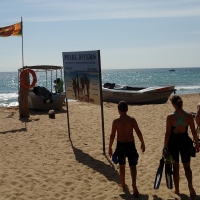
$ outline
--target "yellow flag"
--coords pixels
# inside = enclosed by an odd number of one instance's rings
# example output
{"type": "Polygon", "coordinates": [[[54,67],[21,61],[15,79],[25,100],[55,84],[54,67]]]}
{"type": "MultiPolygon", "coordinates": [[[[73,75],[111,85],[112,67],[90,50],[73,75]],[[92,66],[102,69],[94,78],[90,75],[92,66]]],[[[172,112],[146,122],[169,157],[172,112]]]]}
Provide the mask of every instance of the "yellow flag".
{"type": "Polygon", "coordinates": [[[22,36],[22,22],[21,22],[8,26],[4,27],[0,27],[0,37],[4,37],[15,36],[22,36]]]}

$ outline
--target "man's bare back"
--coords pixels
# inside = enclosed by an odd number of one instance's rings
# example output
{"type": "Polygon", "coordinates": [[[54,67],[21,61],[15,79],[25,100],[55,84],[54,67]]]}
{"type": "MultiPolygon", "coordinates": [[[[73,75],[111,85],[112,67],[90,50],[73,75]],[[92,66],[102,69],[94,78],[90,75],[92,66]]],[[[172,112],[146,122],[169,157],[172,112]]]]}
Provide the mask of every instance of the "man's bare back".
{"type": "Polygon", "coordinates": [[[114,120],[113,124],[116,128],[117,134],[117,141],[122,142],[129,142],[134,141],[133,131],[135,122],[135,119],[127,115],[121,115],[119,118],[114,120]]]}
{"type": "Polygon", "coordinates": [[[111,147],[113,142],[113,141],[115,137],[116,132],[117,134],[117,141],[120,142],[130,142],[134,141],[133,129],[134,129],[140,141],[141,141],[142,149],[143,153],[145,151],[144,142],[142,134],[138,126],[137,121],[133,118],[129,116],[128,116],[126,112],[122,112],[118,111],[120,112],[120,117],[114,120],[112,125],[111,138],[111,147]]]}

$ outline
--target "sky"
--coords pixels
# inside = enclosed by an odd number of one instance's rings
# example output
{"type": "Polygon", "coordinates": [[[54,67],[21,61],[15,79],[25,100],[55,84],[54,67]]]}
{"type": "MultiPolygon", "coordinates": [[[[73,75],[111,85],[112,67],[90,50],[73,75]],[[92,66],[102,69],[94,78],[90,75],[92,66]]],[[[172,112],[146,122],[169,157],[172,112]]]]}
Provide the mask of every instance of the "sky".
{"type": "Polygon", "coordinates": [[[0,0],[0,27],[8,26],[20,22],[22,16],[23,26],[23,38],[15,36],[7,37],[0,37],[0,72],[12,72],[16,71],[23,66],[22,57],[23,54],[24,66],[41,65],[63,65],[62,56],[62,52],[70,52],[83,51],[100,50],[102,69],[123,69],[146,68],[170,68],[193,67],[200,67],[200,0],[194,0],[102,0],[100,1],[88,0],[6,0],[0,0]]]}

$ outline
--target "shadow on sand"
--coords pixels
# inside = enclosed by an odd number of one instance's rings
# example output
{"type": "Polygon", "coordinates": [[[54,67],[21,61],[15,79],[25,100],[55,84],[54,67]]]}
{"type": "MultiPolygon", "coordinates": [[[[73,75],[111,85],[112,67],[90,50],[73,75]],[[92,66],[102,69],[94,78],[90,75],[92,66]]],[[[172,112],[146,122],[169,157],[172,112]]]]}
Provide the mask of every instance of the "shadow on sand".
{"type": "MultiPolygon", "coordinates": [[[[96,159],[88,154],[83,152],[82,150],[75,147],[72,142],[70,138],[69,140],[70,142],[76,159],[78,162],[83,164],[105,176],[108,180],[109,181],[114,182],[118,184],[120,183],[118,171],[116,170],[113,164],[110,160],[105,154],[105,156],[109,163],[110,164],[105,164],[105,163],[101,161],[96,159]]],[[[134,198],[132,194],[130,193],[129,189],[124,189],[123,192],[125,193],[119,195],[121,198],[126,200],[134,198]]],[[[148,199],[148,195],[142,195],[142,194],[139,196],[143,198],[141,199],[148,199]]]]}
{"type": "MultiPolygon", "coordinates": [[[[49,110],[43,110],[29,109],[30,116],[31,115],[48,115],[49,110]]],[[[64,110],[64,107],[58,110],[55,110],[55,114],[63,113],[67,113],[66,108],[64,110]]]]}
{"type": "Polygon", "coordinates": [[[22,128],[20,129],[16,129],[12,130],[14,129],[8,131],[0,132],[0,134],[12,133],[21,132],[27,131],[26,128],[22,128]]]}
{"type": "Polygon", "coordinates": [[[119,175],[118,173],[113,166],[112,164],[112,166],[94,158],[88,154],[83,152],[82,150],[75,147],[70,139],[69,141],[70,141],[75,157],[78,162],[83,164],[96,171],[103,175],[110,181],[117,182],[115,183],[119,184],[119,175]]]}
{"type": "Polygon", "coordinates": [[[127,190],[128,191],[124,190],[124,194],[121,194],[119,195],[122,199],[127,200],[139,199],[142,200],[148,200],[149,198],[149,196],[145,194],[141,194],[140,193],[139,198],[136,198],[132,195],[134,194],[129,193],[131,192],[127,190]]]}

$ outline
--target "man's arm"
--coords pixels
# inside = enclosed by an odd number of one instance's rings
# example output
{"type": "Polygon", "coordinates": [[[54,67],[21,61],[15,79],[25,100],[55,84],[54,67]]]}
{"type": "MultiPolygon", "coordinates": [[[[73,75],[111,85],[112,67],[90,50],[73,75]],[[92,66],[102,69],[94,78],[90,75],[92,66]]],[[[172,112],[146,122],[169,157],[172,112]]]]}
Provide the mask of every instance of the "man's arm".
{"type": "Polygon", "coordinates": [[[199,126],[200,128],[200,111],[199,108],[196,114],[195,119],[197,126],[199,126]]]}
{"type": "Polygon", "coordinates": [[[141,149],[143,153],[145,150],[145,145],[144,141],[143,136],[140,130],[136,120],[133,118],[133,125],[135,126],[133,126],[136,133],[141,143],[141,149]]]}
{"type": "Polygon", "coordinates": [[[111,157],[113,153],[112,150],[112,146],[115,138],[117,127],[116,129],[115,119],[112,124],[112,128],[110,136],[109,144],[109,148],[108,153],[110,157],[111,157]]]}
{"type": "Polygon", "coordinates": [[[193,137],[193,138],[195,142],[196,152],[199,152],[199,146],[197,132],[196,133],[194,122],[192,114],[190,117],[190,127],[193,137]]]}

